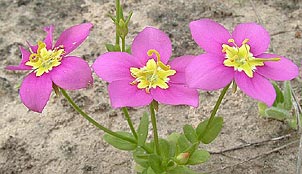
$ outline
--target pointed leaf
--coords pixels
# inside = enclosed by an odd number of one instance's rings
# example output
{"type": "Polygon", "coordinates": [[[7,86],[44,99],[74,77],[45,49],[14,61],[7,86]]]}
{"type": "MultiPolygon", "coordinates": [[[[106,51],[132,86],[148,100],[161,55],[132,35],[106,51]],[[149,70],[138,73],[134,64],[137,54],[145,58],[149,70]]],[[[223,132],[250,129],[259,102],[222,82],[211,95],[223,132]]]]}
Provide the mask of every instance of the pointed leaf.
{"type": "Polygon", "coordinates": [[[196,132],[194,128],[190,125],[185,125],[183,128],[184,135],[185,135],[188,140],[192,143],[194,143],[198,142],[198,140],[196,132]]]}
{"type": "Polygon", "coordinates": [[[169,144],[170,148],[170,156],[175,156],[176,151],[176,147],[178,140],[180,136],[181,135],[177,133],[173,133],[167,137],[167,140],[169,144]]]}
{"type": "Polygon", "coordinates": [[[142,148],[138,147],[133,153],[133,158],[136,163],[145,168],[147,168],[149,165],[149,161],[148,163],[149,158],[149,154],[146,154],[144,150],[142,148]]]}
{"type": "Polygon", "coordinates": [[[290,119],[291,115],[290,114],[287,110],[280,108],[274,107],[272,107],[265,110],[266,119],[267,118],[271,118],[276,119],[282,121],[286,119],[290,119]]]}
{"type": "Polygon", "coordinates": [[[169,159],[170,155],[170,149],[168,141],[167,141],[164,139],[159,139],[159,142],[160,154],[163,160],[165,160],[169,159]]]}
{"type": "Polygon", "coordinates": [[[289,81],[285,81],[287,82],[284,82],[284,109],[289,110],[293,109],[292,108],[292,99],[291,86],[289,81]]]}
{"type": "MultiPolygon", "coordinates": [[[[105,141],[114,147],[118,149],[123,150],[130,151],[135,149],[136,148],[136,144],[132,143],[127,141],[113,136],[109,134],[105,134],[103,137],[105,141]]],[[[135,140],[133,136],[131,136],[133,135],[127,132],[115,132],[121,135],[126,136],[133,139],[134,140],[135,140]]]]}
{"type": "Polygon", "coordinates": [[[190,157],[187,163],[187,164],[192,165],[200,164],[206,162],[210,157],[210,153],[208,151],[202,150],[196,150],[190,157]]]}
{"type": "Polygon", "coordinates": [[[221,117],[214,117],[213,121],[210,124],[206,130],[206,128],[209,120],[207,119],[199,124],[197,128],[196,127],[196,132],[199,140],[203,142],[204,144],[208,144],[214,140],[217,137],[221,130],[223,125],[223,118],[221,117]]]}
{"type": "Polygon", "coordinates": [[[139,146],[143,146],[144,145],[147,138],[149,125],[149,118],[147,113],[145,111],[144,114],[140,121],[140,123],[137,130],[138,138],[138,144],[139,146]]]}
{"type": "Polygon", "coordinates": [[[156,174],[152,169],[150,166],[147,170],[146,174],[156,174]]]}
{"type": "Polygon", "coordinates": [[[273,104],[273,106],[277,106],[278,103],[282,103],[284,101],[284,97],[282,92],[277,83],[275,82],[273,82],[272,85],[273,85],[276,92],[276,98],[273,104]]]}
{"type": "Polygon", "coordinates": [[[190,143],[186,138],[184,135],[182,135],[178,138],[177,143],[177,153],[181,153],[186,151],[184,150],[188,150],[186,149],[190,148],[190,143]]]}

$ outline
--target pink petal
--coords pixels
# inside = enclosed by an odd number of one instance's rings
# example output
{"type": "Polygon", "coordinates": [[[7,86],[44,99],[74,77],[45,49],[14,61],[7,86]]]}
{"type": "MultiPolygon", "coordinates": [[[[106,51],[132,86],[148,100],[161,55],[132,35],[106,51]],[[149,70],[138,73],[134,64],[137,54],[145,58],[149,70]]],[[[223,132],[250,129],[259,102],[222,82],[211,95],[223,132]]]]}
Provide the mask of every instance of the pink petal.
{"type": "Polygon", "coordinates": [[[161,103],[173,105],[190,105],[194,107],[198,107],[199,103],[199,98],[197,90],[188,88],[184,85],[172,84],[170,83],[168,89],[162,89],[158,87],[154,89],[151,89],[151,93],[154,99],[159,102],[161,103]]]}
{"type": "Polygon", "coordinates": [[[272,54],[262,54],[257,57],[262,58],[281,58],[281,60],[277,61],[267,62],[263,63],[266,65],[262,66],[258,66],[256,72],[260,74],[269,79],[280,81],[290,80],[298,76],[299,72],[299,70],[297,66],[291,61],[288,59],[278,55],[272,54]]]}
{"type": "Polygon", "coordinates": [[[5,68],[8,70],[30,70],[33,68],[24,64],[29,60],[29,58],[31,53],[23,48],[23,47],[20,46],[19,48],[21,52],[22,56],[22,59],[19,65],[17,66],[10,65],[5,68]]]}
{"type": "Polygon", "coordinates": [[[108,89],[110,99],[112,107],[114,108],[127,107],[125,106],[131,107],[135,107],[144,106],[150,104],[153,99],[151,95],[146,93],[144,89],[139,89],[134,85],[130,85],[131,81],[125,80],[120,80],[118,81],[113,81],[113,82],[109,84],[108,89]]]}
{"type": "Polygon", "coordinates": [[[68,54],[78,47],[88,36],[90,32],[90,30],[93,26],[93,24],[89,23],[84,23],[82,24],[76,25],[69,28],[62,32],[60,36],[55,45],[55,47],[58,47],[63,44],[65,52],[66,56],[68,54]]]}
{"type": "Polygon", "coordinates": [[[189,25],[191,32],[193,38],[196,43],[207,52],[210,53],[218,55],[222,55],[222,46],[223,44],[227,44],[229,38],[230,40],[231,36],[228,30],[218,23],[212,20],[208,19],[200,19],[202,20],[197,20],[190,23],[189,25]]]}
{"type": "Polygon", "coordinates": [[[257,73],[254,73],[253,78],[249,78],[244,72],[236,72],[235,77],[235,81],[239,88],[245,93],[249,96],[255,99],[265,103],[270,107],[273,104],[276,97],[275,89],[274,88],[270,82],[270,81],[265,78],[257,73]]]}
{"type": "MultiPolygon", "coordinates": [[[[135,38],[132,45],[132,54],[136,57],[140,58],[143,64],[146,64],[147,60],[151,58],[147,55],[147,53],[150,49],[154,49],[159,52],[160,56],[160,60],[165,64],[166,64],[171,56],[172,52],[172,46],[171,42],[169,38],[165,33],[158,29],[151,27],[146,27],[143,31],[138,34],[135,38]]],[[[155,55],[151,56],[156,59],[155,55]]]]}
{"type": "Polygon", "coordinates": [[[186,71],[186,76],[187,84],[192,88],[199,88],[205,90],[214,90],[219,89],[224,87],[232,81],[234,76],[234,69],[232,68],[227,67],[223,65],[223,58],[216,56],[218,55],[208,54],[202,54],[193,59],[191,63],[187,66],[186,71]]]}
{"type": "Polygon", "coordinates": [[[168,77],[170,78],[170,83],[175,83],[184,84],[186,83],[185,74],[185,70],[187,66],[196,56],[189,55],[185,55],[185,56],[178,57],[172,60],[169,64],[172,67],[170,68],[176,71],[176,74],[172,76],[168,77]]]}
{"type": "Polygon", "coordinates": [[[56,67],[52,70],[50,72],[51,78],[55,84],[64,89],[70,90],[74,90],[84,88],[93,83],[92,75],[91,70],[87,62],[80,58],[71,56],[69,56],[63,58],[60,65],[56,67]]]}
{"type": "Polygon", "coordinates": [[[46,28],[45,26],[44,31],[47,32],[47,35],[45,39],[44,40],[44,41],[46,45],[47,50],[51,50],[52,48],[52,43],[53,39],[52,35],[53,37],[54,26],[52,25],[47,27],[46,28]]]}
{"type": "Polygon", "coordinates": [[[261,26],[255,23],[244,23],[236,26],[232,34],[233,39],[234,39],[236,44],[240,47],[245,39],[249,39],[250,40],[246,43],[249,45],[250,45],[251,50],[250,50],[253,55],[256,56],[263,53],[268,49],[270,41],[270,37],[268,32],[261,26]]]}
{"type": "Polygon", "coordinates": [[[43,109],[49,100],[52,89],[52,82],[48,74],[45,74],[39,77],[35,76],[35,73],[30,73],[29,75],[25,77],[22,83],[20,90],[20,96],[23,103],[26,107],[33,111],[41,113],[43,109]]]}
{"type": "Polygon", "coordinates": [[[137,58],[127,53],[121,52],[109,52],[104,54],[103,54],[96,59],[92,66],[94,71],[99,77],[108,82],[116,81],[119,80],[132,79],[134,80],[130,73],[130,68],[133,67],[140,68],[144,66],[145,65],[138,63],[140,62],[139,58],[137,58]]]}

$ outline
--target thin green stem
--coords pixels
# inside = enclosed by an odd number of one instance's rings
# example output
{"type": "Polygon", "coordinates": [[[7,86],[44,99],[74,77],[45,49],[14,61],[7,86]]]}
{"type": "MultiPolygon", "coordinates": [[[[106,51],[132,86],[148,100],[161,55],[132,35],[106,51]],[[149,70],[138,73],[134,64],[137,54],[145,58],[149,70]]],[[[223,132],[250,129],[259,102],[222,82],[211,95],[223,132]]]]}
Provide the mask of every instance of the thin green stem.
{"type": "Polygon", "coordinates": [[[124,140],[132,143],[136,143],[136,141],[135,140],[128,137],[123,136],[114,132],[107,128],[103,126],[97,122],[87,114],[83,111],[79,107],[70,97],[66,92],[64,89],[60,88],[60,90],[63,95],[67,100],[79,114],[80,114],[91,123],[99,129],[113,136],[124,140]]]}
{"type": "Polygon", "coordinates": [[[156,118],[154,106],[153,102],[151,102],[150,107],[151,121],[153,129],[153,133],[155,146],[155,150],[157,154],[160,154],[159,143],[158,136],[157,127],[156,118]]]}
{"type": "Polygon", "coordinates": [[[220,95],[211,113],[211,115],[205,129],[206,131],[213,120],[216,114],[223,99],[225,95],[231,84],[231,83],[229,84],[222,90],[220,95]]]}
{"type": "Polygon", "coordinates": [[[137,141],[138,136],[135,130],[131,119],[129,115],[128,109],[125,107],[123,107],[122,110],[124,114],[130,128],[132,133],[134,136],[137,141]]]}
{"type": "Polygon", "coordinates": [[[122,42],[122,52],[125,52],[126,48],[125,41],[125,37],[123,37],[121,38],[122,42]]]}
{"type": "Polygon", "coordinates": [[[120,21],[120,0],[116,0],[116,23],[117,21],[116,28],[116,45],[119,45],[120,44],[119,40],[120,42],[119,38],[120,40],[119,35],[117,31],[119,30],[117,28],[119,27],[117,26],[120,21]]]}

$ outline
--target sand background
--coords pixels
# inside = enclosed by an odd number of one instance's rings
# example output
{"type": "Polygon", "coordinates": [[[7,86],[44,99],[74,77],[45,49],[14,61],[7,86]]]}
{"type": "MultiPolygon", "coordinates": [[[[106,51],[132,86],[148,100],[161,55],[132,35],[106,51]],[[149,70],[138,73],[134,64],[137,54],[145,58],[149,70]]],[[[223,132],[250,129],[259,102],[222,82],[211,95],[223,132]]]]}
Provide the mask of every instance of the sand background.
{"type": "MultiPolygon", "coordinates": [[[[101,54],[106,52],[104,44],[110,42],[114,42],[114,26],[107,15],[114,12],[114,1],[104,0],[0,0],[0,122],[0,174],[30,173],[35,174],[45,173],[49,174],[62,173],[84,174],[89,173],[116,174],[129,174],[134,172],[130,153],[118,151],[102,140],[103,133],[95,128],[72,109],[63,97],[57,97],[53,94],[42,114],[31,112],[21,103],[18,93],[18,87],[26,73],[3,70],[5,66],[19,63],[21,56],[18,46],[26,46],[26,40],[33,43],[44,38],[46,33],[41,28],[52,24],[56,27],[54,35],[55,40],[63,30],[73,25],[88,21],[93,23],[94,27],[89,38],[72,55],[81,56],[91,64],[101,54]]],[[[190,21],[202,18],[210,18],[221,23],[231,30],[240,22],[261,22],[271,35],[271,46],[269,51],[289,58],[297,64],[301,62],[302,54],[302,1],[266,0],[193,0],[189,1],[183,0],[129,0],[123,2],[125,12],[134,11],[133,17],[129,26],[130,32],[126,43],[131,44],[133,37],[146,26],[152,26],[157,27],[169,34],[173,44],[173,57],[189,54],[197,55],[203,52],[191,38],[188,26],[190,21]]],[[[276,141],[271,141],[228,152],[213,154],[210,161],[202,165],[193,167],[198,171],[206,173],[247,174],[263,173],[268,174],[290,174],[295,172],[298,144],[285,145],[299,138],[296,132],[288,128],[286,124],[275,120],[260,119],[257,110],[257,102],[248,97],[240,91],[233,95],[229,90],[217,115],[224,116],[225,123],[221,134],[213,144],[202,147],[212,152],[218,152],[250,143],[261,141],[290,134],[289,137],[276,141]],[[264,154],[284,145],[287,147],[272,153],[264,154]],[[254,160],[250,158],[260,156],[254,160]]],[[[102,124],[114,130],[129,130],[120,110],[111,109],[105,84],[94,75],[96,84],[91,88],[78,91],[69,92],[78,105],[102,124]]],[[[208,117],[220,92],[201,92],[199,109],[186,106],[172,106],[160,105],[158,116],[158,124],[160,136],[165,136],[174,131],[180,132],[184,124],[191,124],[195,126],[202,120],[208,117]]],[[[146,108],[130,109],[131,115],[136,125],[146,108]]],[[[301,106],[301,80],[292,80],[293,89],[297,95],[301,106]]]]}

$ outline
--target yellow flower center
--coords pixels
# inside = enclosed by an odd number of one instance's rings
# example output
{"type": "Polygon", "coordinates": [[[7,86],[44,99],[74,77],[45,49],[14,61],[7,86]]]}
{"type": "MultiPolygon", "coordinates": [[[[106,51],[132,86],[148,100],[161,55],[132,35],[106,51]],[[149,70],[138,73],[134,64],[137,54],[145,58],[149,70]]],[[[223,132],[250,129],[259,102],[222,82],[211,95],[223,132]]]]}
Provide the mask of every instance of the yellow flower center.
{"type": "Polygon", "coordinates": [[[130,84],[134,85],[138,85],[136,86],[140,89],[145,89],[146,93],[150,93],[150,89],[152,88],[156,88],[157,86],[163,89],[167,89],[168,88],[169,76],[174,75],[177,71],[170,69],[170,65],[166,65],[160,61],[160,56],[159,52],[153,49],[151,49],[146,53],[151,57],[154,53],[157,59],[157,62],[152,58],[148,61],[144,67],[140,68],[135,68],[131,67],[130,69],[131,75],[136,79],[130,84]]]}
{"type": "Polygon", "coordinates": [[[281,59],[279,58],[255,58],[251,52],[250,54],[250,46],[246,43],[250,40],[246,39],[244,40],[241,47],[238,47],[235,43],[233,39],[229,39],[227,42],[232,43],[236,46],[232,47],[224,43],[222,46],[222,52],[227,54],[226,55],[226,60],[223,62],[225,66],[230,67],[234,67],[234,70],[239,71],[239,72],[244,71],[248,77],[252,78],[257,66],[264,66],[264,62],[269,61],[278,61],[281,59]]]}
{"type": "Polygon", "coordinates": [[[29,61],[26,62],[26,65],[31,66],[32,66],[32,69],[35,70],[36,76],[40,76],[46,72],[47,73],[54,67],[55,67],[61,64],[62,54],[64,54],[64,51],[63,46],[61,46],[52,50],[47,50],[46,45],[44,42],[39,41],[38,44],[38,46],[37,53],[31,53],[30,58],[29,56],[29,61]]]}

